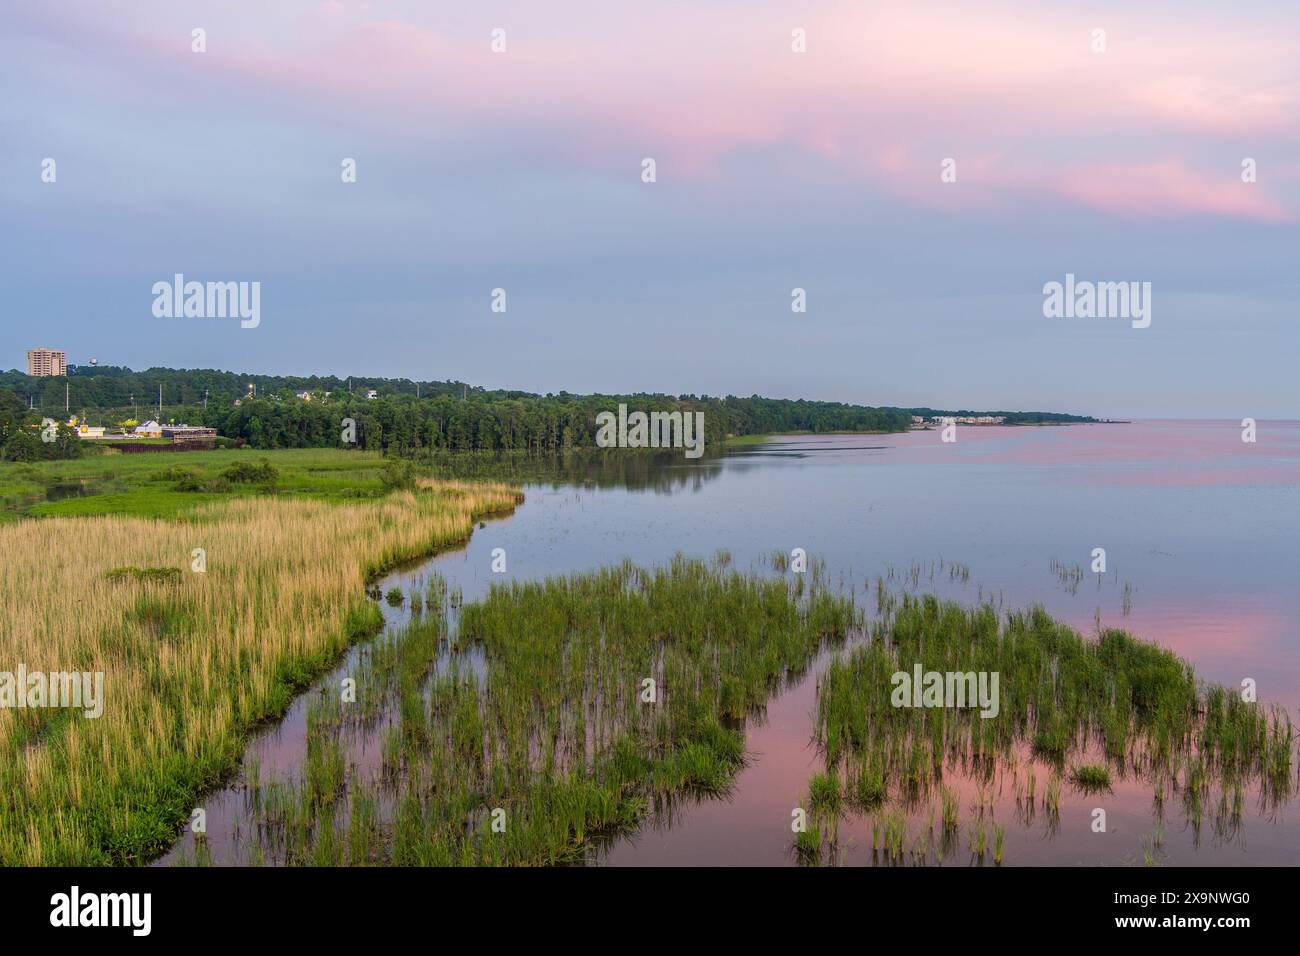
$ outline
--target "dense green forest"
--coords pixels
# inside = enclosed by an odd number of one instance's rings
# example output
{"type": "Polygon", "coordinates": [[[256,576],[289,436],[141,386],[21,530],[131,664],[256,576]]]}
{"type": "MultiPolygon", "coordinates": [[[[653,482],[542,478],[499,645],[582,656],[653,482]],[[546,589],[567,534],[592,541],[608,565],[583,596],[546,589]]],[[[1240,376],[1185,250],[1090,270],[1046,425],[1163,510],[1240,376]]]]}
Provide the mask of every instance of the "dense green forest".
{"type": "MultiPolygon", "coordinates": [[[[478,388],[459,382],[415,382],[407,379],[265,376],[206,370],[150,369],[139,373],[120,367],[82,367],[65,378],[31,378],[19,372],[0,373],[0,391],[7,420],[31,423],[46,415],[63,421],[71,413],[94,425],[114,426],[149,419],[215,427],[224,437],[262,449],[340,446],[345,418],[355,422],[356,446],[405,454],[422,450],[547,451],[595,446],[596,415],[625,403],[632,411],[703,411],[706,441],[716,443],[725,437],[780,432],[901,431],[909,428],[912,414],[981,414],[917,409],[884,408],[799,400],[654,394],[616,395],[536,394],[478,388]]],[[[1001,412],[1010,422],[1087,421],[1079,416],[1001,412]]],[[[34,452],[20,439],[25,457],[34,452]]],[[[60,452],[42,449],[45,457],[60,452]]]]}

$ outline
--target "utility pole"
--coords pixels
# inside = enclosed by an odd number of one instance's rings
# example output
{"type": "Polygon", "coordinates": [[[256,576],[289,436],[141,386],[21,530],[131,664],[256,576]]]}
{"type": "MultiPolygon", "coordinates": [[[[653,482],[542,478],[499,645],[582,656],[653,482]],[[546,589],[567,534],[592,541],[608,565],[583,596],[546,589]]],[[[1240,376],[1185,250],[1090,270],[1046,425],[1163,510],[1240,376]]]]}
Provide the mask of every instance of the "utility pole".
{"type": "Polygon", "coordinates": [[[158,406],[159,424],[161,424],[162,414],[162,402],[163,388],[160,381],[159,388],[159,399],[158,406]]]}
{"type": "Polygon", "coordinates": [[[206,411],[208,402],[209,389],[205,388],[205,395],[203,405],[205,411],[206,411]]]}

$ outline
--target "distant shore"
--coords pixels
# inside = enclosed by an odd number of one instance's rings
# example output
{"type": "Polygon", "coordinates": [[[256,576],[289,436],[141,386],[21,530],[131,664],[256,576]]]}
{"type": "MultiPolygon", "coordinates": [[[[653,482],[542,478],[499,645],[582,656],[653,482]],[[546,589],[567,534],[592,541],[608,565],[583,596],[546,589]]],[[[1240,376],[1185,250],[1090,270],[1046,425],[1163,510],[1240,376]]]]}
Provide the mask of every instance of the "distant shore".
{"type": "MultiPolygon", "coordinates": [[[[932,423],[927,423],[921,426],[914,426],[906,430],[832,430],[815,432],[804,430],[789,430],[769,433],[728,436],[724,439],[724,444],[728,446],[758,445],[782,436],[829,435],[888,435],[905,434],[918,431],[929,431],[938,430],[940,426],[932,423]]],[[[1018,422],[994,424],[968,425],[961,426],[967,428],[1019,428],[1042,427],[1064,427],[1095,424],[1133,424],[1128,420],[1099,419],[1094,421],[1078,422],[1063,421],[1057,422],[1018,422]]]]}

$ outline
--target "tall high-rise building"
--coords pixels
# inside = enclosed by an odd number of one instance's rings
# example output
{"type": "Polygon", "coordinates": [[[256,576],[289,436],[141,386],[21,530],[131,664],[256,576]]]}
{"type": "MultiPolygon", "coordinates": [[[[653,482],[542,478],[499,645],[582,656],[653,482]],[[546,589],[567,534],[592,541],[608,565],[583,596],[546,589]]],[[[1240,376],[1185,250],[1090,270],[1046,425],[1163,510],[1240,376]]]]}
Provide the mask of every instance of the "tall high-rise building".
{"type": "Polygon", "coordinates": [[[66,376],[66,351],[43,348],[27,350],[28,368],[28,375],[33,376],[66,376]]]}

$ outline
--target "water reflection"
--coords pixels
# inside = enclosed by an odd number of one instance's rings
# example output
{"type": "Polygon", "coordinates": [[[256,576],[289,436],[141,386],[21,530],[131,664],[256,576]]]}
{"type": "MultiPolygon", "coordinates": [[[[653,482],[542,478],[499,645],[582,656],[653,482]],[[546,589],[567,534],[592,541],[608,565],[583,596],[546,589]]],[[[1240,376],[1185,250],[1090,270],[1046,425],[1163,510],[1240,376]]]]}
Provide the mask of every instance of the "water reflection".
{"type": "Polygon", "coordinates": [[[545,455],[508,452],[456,454],[433,453],[422,460],[440,478],[468,480],[483,478],[521,484],[537,484],[555,489],[571,486],[669,494],[679,491],[700,491],[705,483],[720,477],[723,466],[717,454],[693,460],[685,458],[682,451],[630,451],[619,449],[573,449],[562,453],[545,455]]]}
{"type": "MultiPolygon", "coordinates": [[[[442,464],[462,476],[506,474],[526,484],[526,502],[513,517],[487,523],[464,548],[393,576],[380,586],[424,590],[435,572],[473,601],[503,576],[490,573],[492,548],[509,553],[509,580],[583,571],[629,558],[645,566],[669,561],[678,550],[704,559],[725,548],[738,568],[765,568],[772,551],[801,547],[823,559],[837,588],[866,599],[882,580],[899,593],[934,594],[970,605],[991,601],[999,612],[1039,604],[1086,635],[1113,626],[1160,643],[1192,662],[1201,676],[1234,689],[1248,676],[1258,683],[1261,702],[1300,706],[1300,591],[1294,587],[1294,530],[1300,519],[1300,423],[1261,423],[1257,446],[1244,445],[1235,422],[1155,422],[1062,428],[965,428],[954,446],[941,446],[937,431],[883,436],[797,436],[692,462],[677,453],[576,452],[545,461],[520,457],[442,464]],[[1088,559],[1096,546],[1107,549],[1108,573],[1092,574],[1088,559]]],[[[1251,789],[1189,787],[1181,777],[1154,793],[1148,782],[1117,769],[1109,792],[1084,793],[1026,754],[994,768],[955,765],[945,779],[964,823],[959,835],[947,832],[937,796],[838,820],[831,863],[891,865],[909,862],[989,865],[1001,826],[1003,864],[1294,864],[1300,857],[1295,806],[1251,789]],[[985,854],[971,851],[969,827],[983,821],[985,854]],[[1092,812],[1107,809],[1107,832],[1094,833],[1092,812]],[[885,831],[904,847],[902,855],[885,851],[885,831]]],[[[612,865],[744,863],[763,865],[801,862],[791,843],[790,812],[806,799],[809,778],[820,766],[812,725],[818,679],[835,652],[830,651],[745,723],[751,759],[724,798],[682,798],[664,804],[637,833],[593,848],[593,860],[612,865]]],[[[310,694],[294,705],[284,722],[252,743],[246,765],[286,776],[301,772],[310,694]]],[[[227,863],[222,835],[239,830],[248,851],[247,793],[236,786],[207,800],[212,858],[227,863]]],[[[360,774],[375,768],[389,715],[350,740],[347,758],[360,774]]],[[[411,613],[384,608],[395,630],[411,613]]],[[[195,848],[188,835],[178,849],[193,858],[195,848]]],[[[363,648],[344,667],[357,668],[363,648]]]]}

